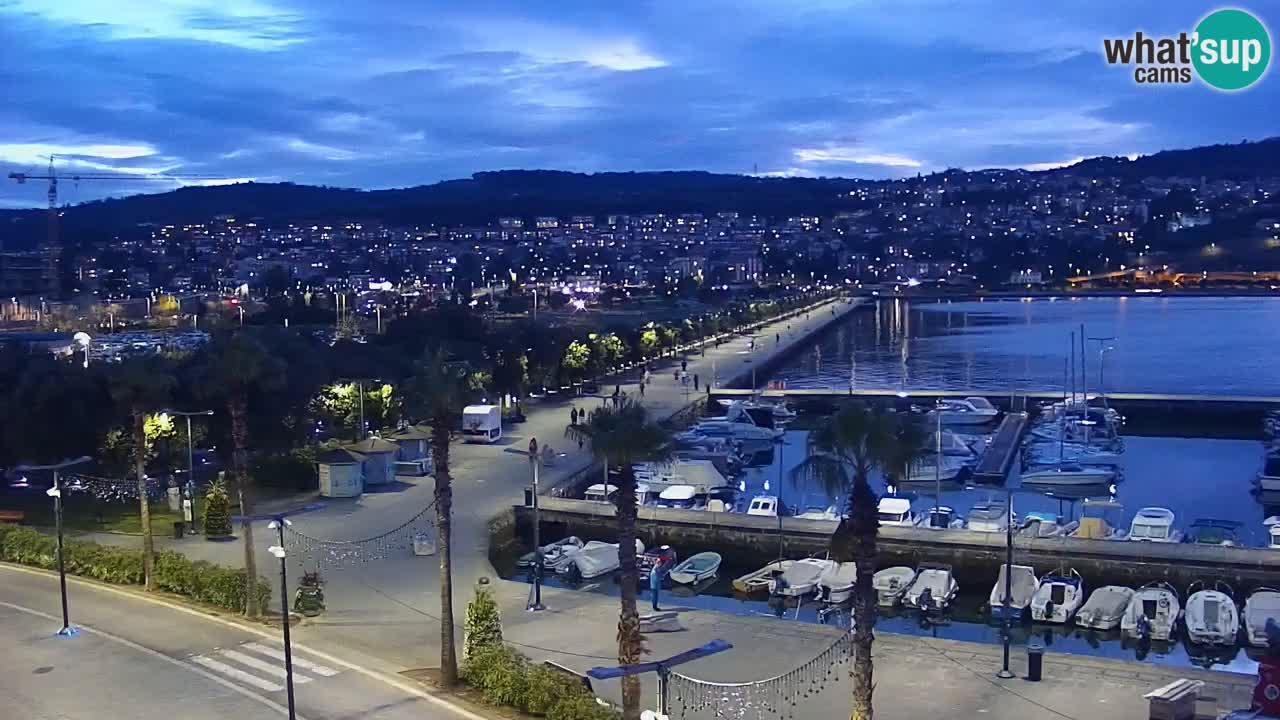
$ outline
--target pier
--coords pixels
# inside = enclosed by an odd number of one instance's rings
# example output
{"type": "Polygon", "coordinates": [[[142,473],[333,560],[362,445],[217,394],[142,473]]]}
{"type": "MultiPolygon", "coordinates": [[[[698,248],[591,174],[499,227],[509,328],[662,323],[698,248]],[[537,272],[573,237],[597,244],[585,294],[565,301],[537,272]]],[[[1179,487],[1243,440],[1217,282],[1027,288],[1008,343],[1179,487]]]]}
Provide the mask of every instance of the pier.
{"type": "Polygon", "coordinates": [[[1003,418],[973,472],[975,478],[981,481],[1001,483],[1006,479],[1014,458],[1019,454],[1022,438],[1028,422],[1028,414],[1024,412],[1008,412],[1003,418]]]}

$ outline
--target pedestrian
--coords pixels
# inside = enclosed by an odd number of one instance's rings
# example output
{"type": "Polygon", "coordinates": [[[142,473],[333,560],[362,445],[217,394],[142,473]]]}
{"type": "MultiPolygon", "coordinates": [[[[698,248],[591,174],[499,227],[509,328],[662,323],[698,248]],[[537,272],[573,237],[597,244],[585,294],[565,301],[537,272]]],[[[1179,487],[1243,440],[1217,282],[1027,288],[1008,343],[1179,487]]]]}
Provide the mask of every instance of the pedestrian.
{"type": "Polygon", "coordinates": [[[578,438],[578,446],[581,452],[582,449],[583,451],[584,445],[584,441],[582,438],[578,438]]]}
{"type": "Polygon", "coordinates": [[[642,399],[645,395],[645,386],[642,382],[639,387],[639,394],[642,399]]]}
{"type": "Polygon", "coordinates": [[[673,381],[675,382],[679,382],[679,378],[680,374],[679,371],[673,371],[673,381]]]}
{"type": "Polygon", "coordinates": [[[682,372],[687,371],[687,360],[682,359],[681,364],[681,370],[682,372]]]}
{"type": "Polygon", "coordinates": [[[706,348],[704,345],[701,349],[701,357],[705,357],[706,352],[706,348]]]}
{"type": "Polygon", "coordinates": [[[576,426],[578,418],[578,413],[576,408],[571,408],[571,414],[570,412],[571,422],[571,426],[576,426]]]}
{"type": "Polygon", "coordinates": [[[699,376],[695,373],[693,376],[693,382],[695,393],[699,388],[699,376]]]}
{"type": "Polygon", "coordinates": [[[649,581],[651,596],[651,606],[654,611],[660,611],[659,602],[659,598],[663,580],[666,569],[666,558],[664,554],[660,554],[654,564],[650,572],[649,581]]]}
{"type": "Polygon", "coordinates": [[[776,333],[775,336],[776,344],[780,344],[780,333],[776,333]]]}

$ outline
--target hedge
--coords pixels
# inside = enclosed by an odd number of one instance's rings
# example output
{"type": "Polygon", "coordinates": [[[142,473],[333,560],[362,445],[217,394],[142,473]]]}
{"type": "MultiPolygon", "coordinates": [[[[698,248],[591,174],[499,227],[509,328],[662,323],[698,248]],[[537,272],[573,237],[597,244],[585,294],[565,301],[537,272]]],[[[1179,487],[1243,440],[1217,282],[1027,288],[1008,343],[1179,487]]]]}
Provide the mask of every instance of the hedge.
{"type": "MultiPolygon", "coordinates": [[[[243,612],[244,606],[245,570],[228,568],[203,561],[193,561],[176,552],[162,551],[156,555],[154,567],[156,587],[204,603],[235,612],[243,612]]],[[[66,555],[66,571],[70,574],[121,585],[142,585],[144,581],[142,550],[99,545],[92,542],[68,540],[64,543],[66,555]]],[[[57,569],[56,539],[32,529],[14,525],[0,524],[0,560],[51,570],[57,569]]],[[[259,578],[258,589],[261,607],[265,607],[270,597],[270,587],[266,580],[259,578]]]]}
{"type": "Polygon", "coordinates": [[[550,720],[616,720],[619,716],[617,712],[596,702],[595,698],[579,682],[564,674],[534,663],[507,645],[492,645],[475,649],[464,661],[460,670],[460,676],[464,683],[481,691],[486,702],[511,707],[536,716],[543,716],[550,720]]]}

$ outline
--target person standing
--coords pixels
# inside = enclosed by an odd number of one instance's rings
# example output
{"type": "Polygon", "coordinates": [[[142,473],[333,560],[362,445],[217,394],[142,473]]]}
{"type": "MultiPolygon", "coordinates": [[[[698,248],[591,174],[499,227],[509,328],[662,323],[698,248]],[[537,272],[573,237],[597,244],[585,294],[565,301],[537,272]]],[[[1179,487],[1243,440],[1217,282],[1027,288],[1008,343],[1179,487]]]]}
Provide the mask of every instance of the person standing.
{"type": "Polygon", "coordinates": [[[666,570],[666,556],[661,554],[654,564],[650,572],[649,580],[651,596],[651,606],[654,611],[660,611],[659,602],[659,598],[664,575],[666,570]]]}
{"type": "Polygon", "coordinates": [[[693,376],[694,391],[697,392],[699,388],[699,376],[695,373],[693,376]]]}
{"type": "Polygon", "coordinates": [[[641,398],[644,398],[645,394],[645,385],[646,384],[642,383],[639,386],[639,394],[641,398]]]}
{"type": "Polygon", "coordinates": [[[571,409],[571,414],[570,412],[571,422],[571,426],[577,426],[578,414],[576,407],[571,409]]]}

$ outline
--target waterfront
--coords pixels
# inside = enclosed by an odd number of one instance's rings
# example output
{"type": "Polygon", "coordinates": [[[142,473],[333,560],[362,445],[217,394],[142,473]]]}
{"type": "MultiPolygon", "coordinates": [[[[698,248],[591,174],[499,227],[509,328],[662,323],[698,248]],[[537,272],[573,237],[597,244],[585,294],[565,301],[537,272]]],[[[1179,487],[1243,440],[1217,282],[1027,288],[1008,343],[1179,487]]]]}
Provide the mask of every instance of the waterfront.
{"type": "MultiPolygon", "coordinates": [[[[851,378],[856,388],[973,390],[999,393],[1062,390],[1065,357],[1071,352],[1069,335],[1083,323],[1088,337],[1112,337],[1105,360],[1105,389],[1110,391],[1226,395],[1280,395],[1280,373],[1274,372],[1274,358],[1280,357],[1280,298],[1136,297],[1066,297],[1029,300],[946,301],[881,300],[863,312],[855,313],[781,367],[772,377],[792,388],[848,388],[851,378]]],[[[1099,388],[1099,342],[1087,342],[1086,367],[1090,389],[1099,388]]]]}

